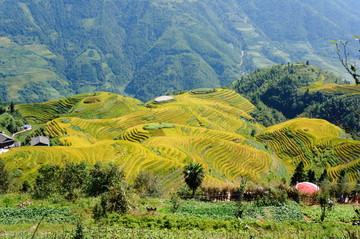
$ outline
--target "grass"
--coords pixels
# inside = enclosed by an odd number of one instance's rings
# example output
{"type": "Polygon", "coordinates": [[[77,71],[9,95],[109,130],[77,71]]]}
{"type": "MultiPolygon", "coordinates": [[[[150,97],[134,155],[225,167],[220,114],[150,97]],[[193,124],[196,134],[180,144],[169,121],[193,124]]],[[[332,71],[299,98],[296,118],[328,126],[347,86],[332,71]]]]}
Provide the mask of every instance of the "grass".
{"type": "Polygon", "coordinates": [[[168,128],[172,128],[176,127],[172,124],[167,123],[163,123],[159,122],[161,123],[156,123],[148,125],[146,125],[142,128],[145,130],[155,130],[168,128]]]}
{"type": "MultiPolygon", "coordinates": [[[[95,224],[86,215],[82,221],[84,234],[89,237],[144,238],[187,238],[191,235],[191,238],[246,238],[250,237],[263,238],[334,238],[344,238],[348,235],[347,230],[355,235],[359,235],[359,229],[351,225],[340,218],[328,216],[325,222],[319,223],[304,221],[301,211],[306,213],[308,217],[319,210],[319,207],[300,206],[292,202],[287,206],[270,206],[258,208],[248,207],[248,212],[242,220],[234,217],[235,202],[203,202],[195,200],[182,200],[181,205],[177,212],[173,213],[169,211],[170,205],[167,200],[152,198],[142,198],[139,207],[140,211],[124,215],[111,214],[99,224],[95,224]],[[158,213],[144,213],[142,209],[149,205],[158,207],[158,213]],[[298,213],[300,217],[295,216],[298,213]]],[[[54,224],[43,221],[37,234],[37,238],[69,237],[75,234],[75,223],[54,224]]],[[[0,238],[6,238],[10,236],[18,238],[29,238],[35,225],[21,222],[13,225],[1,225],[4,233],[0,234],[0,238]]],[[[347,206],[337,206],[341,210],[335,213],[351,214],[352,207],[347,206]]],[[[89,204],[81,210],[88,211],[87,207],[92,206],[89,204]]]]}
{"type": "Polygon", "coordinates": [[[328,215],[324,223],[316,223],[320,209],[316,206],[301,206],[292,201],[282,206],[255,207],[252,203],[245,203],[246,211],[242,219],[235,218],[234,213],[236,206],[236,202],[216,202],[192,200],[181,200],[179,209],[173,214],[170,210],[171,204],[168,199],[158,198],[134,197],[132,203],[137,209],[131,210],[129,214],[123,215],[111,214],[99,223],[95,223],[91,219],[91,209],[97,201],[92,198],[81,198],[75,203],[64,201],[56,195],[46,200],[32,200],[28,194],[9,194],[0,196],[0,212],[11,210],[18,213],[21,217],[14,217],[0,213],[0,222],[7,220],[14,220],[10,223],[0,223],[1,231],[0,238],[30,238],[39,218],[29,214],[22,214],[23,211],[42,211],[47,208],[51,208],[60,212],[60,217],[64,216],[65,220],[51,223],[51,219],[59,219],[58,214],[49,215],[40,226],[35,238],[71,238],[75,233],[76,221],[73,216],[81,219],[85,235],[90,238],[98,237],[111,238],[183,238],[191,236],[193,238],[247,238],[252,236],[258,238],[343,238],[348,235],[346,229],[359,236],[359,229],[351,224],[351,219],[354,214],[353,208],[348,205],[336,205],[333,211],[328,215]],[[24,201],[30,199],[33,205],[23,209],[17,208],[16,204],[24,201]],[[146,207],[158,207],[157,213],[146,213],[146,207]],[[305,221],[302,212],[307,216],[305,221]]]}
{"type": "Polygon", "coordinates": [[[199,89],[194,89],[190,91],[192,95],[193,94],[207,94],[211,93],[216,92],[216,89],[214,88],[197,88],[199,89]]]}

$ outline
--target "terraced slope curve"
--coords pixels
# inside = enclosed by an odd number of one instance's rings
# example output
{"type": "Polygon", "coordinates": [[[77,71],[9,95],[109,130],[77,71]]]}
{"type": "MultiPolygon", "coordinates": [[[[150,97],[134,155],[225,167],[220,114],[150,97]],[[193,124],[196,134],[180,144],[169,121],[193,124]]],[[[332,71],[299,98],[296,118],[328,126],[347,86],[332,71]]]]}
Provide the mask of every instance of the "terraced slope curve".
{"type": "Polygon", "coordinates": [[[141,171],[155,172],[160,175],[164,187],[168,189],[180,187],[182,167],[190,162],[198,162],[204,166],[206,173],[205,185],[216,186],[230,184],[235,184],[243,177],[262,182],[290,177],[296,164],[303,160],[307,168],[312,168],[319,172],[326,167],[331,178],[336,179],[342,169],[348,169],[350,180],[357,181],[360,159],[360,142],[343,138],[345,134],[341,129],[324,120],[299,118],[266,128],[256,123],[250,114],[255,108],[248,100],[231,90],[217,89],[206,92],[195,93],[189,92],[173,96],[174,100],[164,103],[150,101],[145,103],[132,99],[105,92],[77,95],[64,100],[46,102],[42,104],[26,104],[18,106],[18,110],[32,122],[35,127],[44,127],[46,133],[67,146],[47,147],[22,147],[0,155],[7,163],[7,167],[22,172],[18,180],[32,179],[41,164],[52,163],[63,164],[68,161],[105,162],[115,162],[124,168],[127,177],[130,181],[141,171]]]}
{"type": "Polygon", "coordinates": [[[326,121],[318,119],[312,119],[298,118],[268,128],[263,132],[257,136],[257,139],[263,142],[272,150],[276,153],[278,157],[288,164],[289,168],[291,168],[302,160],[307,167],[320,168],[328,167],[328,173],[331,178],[335,179],[339,176],[342,169],[346,169],[352,181],[356,181],[359,177],[358,173],[360,169],[360,142],[341,138],[342,130],[326,121]]]}
{"type": "Polygon", "coordinates": [[[20,170],[25,173],[18,180],[23,180],[31,176],[41,164],[49,162],[63,164],[67,161],[85,161],[91,163],[96,161],[109,162],[117,162],[125,171],[127,176],[130,180],[136,176],[138,172],[145,170],[158,173],[162,178],[163,185],[167,188],[179,186],[182,168],[190,162],[199,162],[203,164],[206,170],[206,179],[207,185],[216,185],[228,183],[235,183],[242,177],[246,176],[254,180],[260,180],[262,175],[272,164],[275,159],[268,153],[249,144],[250,136],[248,136],[252,130],[262,130],[262,126],[255,123],[249,113],[255,108],[248,100],[231,90],[217,89],[212,91],[199,94],[187,93],[173,96],[175,100],[171,102],[159,104],[151,101],[145,104],[138,101],[109,93],[82,94],[63,100],[48,102],[41,104],[26,104],[18,106],[19,111],[37,126],[45,126],[45,132],[52,137],[57,138],[67,146],[55,147],[22,147],[0,156],[8,162],[8,168],[20,170]],[[65,107],[61,108],[66,102],[70,102],[65,107]]]}

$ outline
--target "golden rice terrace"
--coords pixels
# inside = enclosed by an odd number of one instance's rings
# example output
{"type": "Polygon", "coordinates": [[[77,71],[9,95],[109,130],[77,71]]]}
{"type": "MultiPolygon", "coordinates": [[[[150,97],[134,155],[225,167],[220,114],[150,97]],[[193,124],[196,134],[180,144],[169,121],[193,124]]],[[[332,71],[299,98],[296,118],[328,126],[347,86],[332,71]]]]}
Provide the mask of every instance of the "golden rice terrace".
{"type": "Polygon", "coordinates": [[[131,180],[141,171],[155,172],[160,175],[163,185],[167,188],[177,187],[182,175],[182,167],[191,162],[201,163],[206,171],[205,185],[212,186],[235,184],[243,177],[247,177],[254,181],[267,181],[289,177],[298,162],[303,161],[308,168],[320,169],[327,166],[330,178],[338,177],[340,170],[346,168],[350,173],[351,181],[357,181],[360,162],[360,142],[343,138],[344,132],[339,128],[323,120],[300,118],[267,128],[256,123],[250,114],[255,108],[248,100],[231,90],[216,89],[195,93],[191,92],[172,96],[172,100],[161,104],[151,101],[145,104],[137,100],[106,92],[77,95],[66,99],[36,104],[17,105],[17,110],[36,128],[43,127],[49,136],[59,140],[64,146],[38,147],[23,146],[0,155],[10,169],[23,172],[17,179],[20,181],[33,179],[37,169],[43,164],[51,163],[60,165],[69,162],[113,162],[118,164],[125,170],[127,178],[131,180]]]}

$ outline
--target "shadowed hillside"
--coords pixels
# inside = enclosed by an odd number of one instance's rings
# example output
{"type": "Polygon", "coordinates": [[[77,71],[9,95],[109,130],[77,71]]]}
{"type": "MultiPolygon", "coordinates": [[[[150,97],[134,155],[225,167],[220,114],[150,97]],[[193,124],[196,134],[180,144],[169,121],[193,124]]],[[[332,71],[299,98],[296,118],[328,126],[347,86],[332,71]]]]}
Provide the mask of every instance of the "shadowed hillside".
{"type": "Polygon", "coordinates": [[[222,0],[174,1],[150,0],[139,1],[121,0],[96,1],[86,0],[72,1],[18,0],[0,1],[0,86],[2,99],[20,102],[39,102],[67,97],[74,94],[98,91],[106,91],[128,95],[144,101],[173,90],[189,89],[201,87],[219,87],[230,83],[253,69],[281,63],[300,61],[309,61],[343,75],[343,70],[338,62],[330,40],[347,39],[355,34],[360,23],[360,18],[353,12],[360,7],[358,3],[339,2],[338,0],[300,1],[253,0],[249,1],[222,0]]]}

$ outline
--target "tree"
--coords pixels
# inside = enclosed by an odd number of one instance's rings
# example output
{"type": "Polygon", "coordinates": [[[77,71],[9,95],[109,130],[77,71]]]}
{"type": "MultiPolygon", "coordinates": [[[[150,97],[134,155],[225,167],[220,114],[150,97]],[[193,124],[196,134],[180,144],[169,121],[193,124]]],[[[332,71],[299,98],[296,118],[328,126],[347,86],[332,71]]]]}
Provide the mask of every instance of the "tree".
{"type": "Polygon", "coordinates": [[[158,175],[147,172],[141,171],[137,176],[134,181],[134,189],[136,189],[140,195],[151,196],[160,196],[162,193],[161,186],[160,188],[159,182],[158,184],[159,179],[158,175]]]}
{"type": "Polygon", "coordinates": [[[304,163],[301,161],[297,166],[293,175],[291,179],[291,185],[296,185],[296,183],[300,182],[305,181],[306,178],[304,168],[304,163]]]}
{"type": "Polygon", "coordinates": [[[8,171],[5,167],[5,163],[2,161],[0,161],[0,193],[6,193],[8,190],[10,186],[10,175],[8,171]]]}
{"type": "Polygon", "coordinates": [[[198,163],[190,163],[184,167],[183,173],[184,175],[184,179],[189,188],[192,190],[192,199],[193,197],[194,199],[196,190],[201,184],[205,175],[204,172],[204,168],[203,170],[202,164],[198,163]]]}
{"type": "Polygon", "coordinates": [[[322,182],[328,179],[327,170],[328,169],[324,169],[324,170],[319,179],[320,182],[322,182]]]}
{"type": "Polygon", "coordinates": [[[328,213],[333,209],[334,204],[332,200],[331,200],[328,192],[323,192],[323,193],[319,195],[319,202],[321,210],[320,221],[323,222],[328,213]]]}
{"type": "Polygon", "coordinates": [[[241,181],[238,191],[238,199],[236,204],[236,208],[235,215],[237,218],[242,218],[245,210],[245,204],[243,203],[245,191],[246,183],[247,183],[247,179],[245,178],[244,177],[241,181]]]}
{"type": "Polygon", "coordinates": [[[94,165],[94,168],[90,170],[89,178],[88,183],[87,192],[89,196],[97,196],[108,191],[110,187],[111,187],[120,183],[125,177],[125,175],[123,171],[118,165],[112,164],[103,165],[99,162],[94,165]]]}
{"type": "Polygon", "coordinates": [[[350,190],[348,183],[348,178],[346,169],[342,169],[340,172],[339,179],[338,177],[336,188],[335,186],[336,194],[336,195],[340,197],[340,202],[343,203],[344,203],[344,199],[346,195],[347,194],[351,191],[350,190]]]}
{"type": "MultiPolygon", "coordinates": [[[[356,65],[356,63],[351,63],[349,62],[349,58],[350,54],[348,52],[348,47],[347,47],[349,43],[348,41],[342,41],[336,42],[338,41],[331,41],[336,44],[336,51],[339,59],[341,63],[345,69],[352,77],[355,81],[355,82],[358,86],[360,83],[360,74],[358,73],[358,69],[356,65]]],[[[355,40],[360,43],[360,37],[358,36],[353,36],[357,39],[355,40]]]]}
{"type": "Polygon", "coordinates": [[[68,200],[72,200],[76,199],[79,195],[78,196],[77,191],[79,192],[83,191],[84,188],[88,178],[88,174],[87,165],[83,162],[79,164],[71,163],[67,163],[63,169],[61,171],[61,189],[64,193],[65,198],[68,200]]]}
{"type": "Polygon", "coordinates": [[[307,178],[308,182],[315,182],[316,180],[315,172],[314,171],[310,169],[307,174],[307,178]]]}
{"type": "Polygon", "coordinates": [[[9,107],[9,111],[10,113],[14,113],[15,111],[15,105],[13,101],[11,101],[9,107]]]}
{"type": "Polygon", "coordinates": [[[48,197],[52,194],[59,191],[60,184],[59,183],[61,170],[59,166],[57,165],[42,165],[38,171],[38,174],[35,180],[34,189],[34,190],[33,194],[35,198],[46,198],[48,197]]]}

